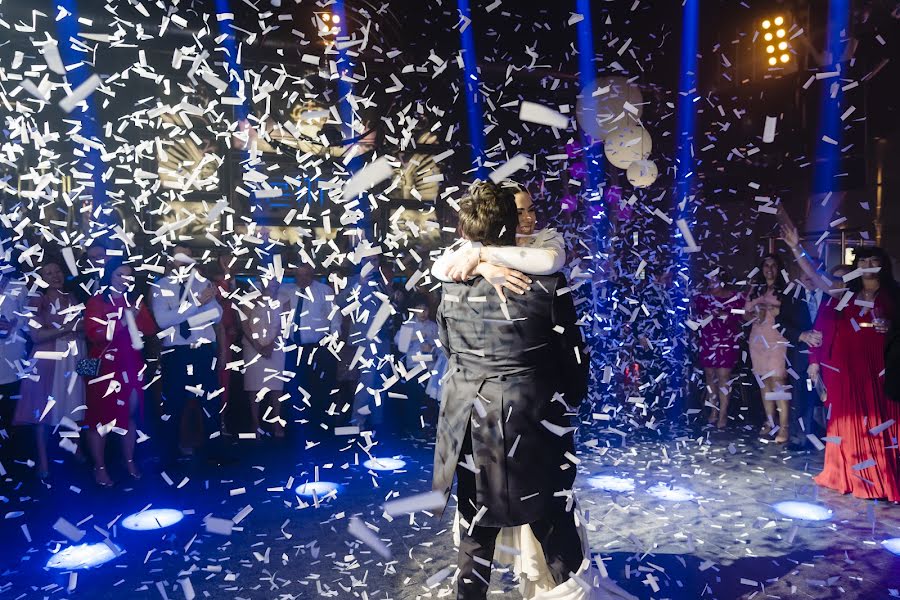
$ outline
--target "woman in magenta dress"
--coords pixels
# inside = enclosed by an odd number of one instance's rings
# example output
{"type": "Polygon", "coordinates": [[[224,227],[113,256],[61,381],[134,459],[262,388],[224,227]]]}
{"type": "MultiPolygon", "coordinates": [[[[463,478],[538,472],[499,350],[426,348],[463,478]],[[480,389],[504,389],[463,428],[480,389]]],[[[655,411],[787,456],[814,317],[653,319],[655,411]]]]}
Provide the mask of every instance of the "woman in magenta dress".
{"type": "Polygon", "coordinates": [[[826,444],[824,470],[814,478],[817,484],[861,498],[881,498],[900,503],[900,454],[895,441],[900,433],[900,403],[888,398],[884,391],[884,344],[890,322],[898,318],[896,299],[897,287],[892,275],[890,260],[881,248],[859,248],[853,268],[872,269],[880,267],[880,271],[865,273],[848,283],[855,296],[833,319],[833,339],[830,352],[834,372],[828,376],[826,409],[828,437],[837,439],[826,444]]]}
{"type": "Polygon", "coordinates": [[[88,301],[86,309],[85,330],[89,345],[89,357],[100,359],[99,377],[87,380],[87,409],[85,417],[86,435],[94,463],[94,476],[98,485],[109,488],[113,483],[105,466],[105,441],[115,427],[126,431],[121,437],[121,449],[127,471],[132,478],[139,479],[140,473],[134,462],[136,432],[135,417],[142,407],[145,364],[142,352],[144,336],[155,335],[157,328],[142,295],[135,299],[129,292],[133,289],[134,280],[132,268],[120,260],[112,260],[105,264],[100,294],[88,301]],[[105,376],[111,376],[100,381],[105,376]]]}
{"type": "Polygon", "coordinates": [[[728,406],[731,390],[731,374],[739,359],[740,338],[742,334],[742,316],[731,311],[743,309],[745,300],[742,294],[723,284],[719,269],[708,277],[708,290],[696,298],[694,304],[696,317],[701,324],[700,335],[699,362],[705,373],[707,396],[707,405],[712,407],[708,420],[710,424],[715,423],[720,430],[727,426],[728,406]]]}

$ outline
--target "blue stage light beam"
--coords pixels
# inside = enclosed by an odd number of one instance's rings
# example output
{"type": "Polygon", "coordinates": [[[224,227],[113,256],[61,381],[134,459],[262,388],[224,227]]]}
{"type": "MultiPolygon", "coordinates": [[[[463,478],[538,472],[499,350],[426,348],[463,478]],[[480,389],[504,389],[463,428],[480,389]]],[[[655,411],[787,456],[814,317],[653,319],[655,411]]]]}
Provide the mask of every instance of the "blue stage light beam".
{"type": "MultiPolygon", "coordinates": [[[[841,129],[840,108],[842,96],[842,85],[841,78],[846,74],[821,80],[821,107],[818,136],[816,144],[815,164],[813,178],[813,192],[826,193],[832,191],[835,186],[835,177],[839,174],[840,162],[841,129]]],[[[849,0],[829,0],[826,55],[831,57],[831,63],[823,68],[823,71],[837,71],[841,70],[840,61],[843,41],[841,35],[849,27],[849,0]]]]}
{"type": "MultiPolygon", "coordinates": [[[[694,174],[693,147],[696,117],[697,85],[699,21],[699,0],[684,0],[682,14],[679,90],[677,112],[677,158],[675,180],[675,221],[684,220],[690,229],[693,224],[692,216],[694,209],[692,202],[694,174]]],[[[673,231],[674,242],[673,247],[673,261],[676,271],[673,281],[672,299],[675,311],[674,327],[683,328],[686,321],[689,302],[687,288],[690,277],[690,254],[683,249],[689,244],[677,226],[673,231]]],[[[670,389],[679,394],[685,387],[684,362],[686,357],[685,344],[677,341],[684,338],[684,332],[675,331],[670,333],[676,341],[672,353],[674,369],[669,378],[670,389]]],[[[681,408],[673,404],[675,393],[666,407],[678,414],[681,408]]]]}
{"type": "Polygon", "coordinates": [[[471,21],[471,12],[468,0],[458,0],[458,10],[461,17],[468,20],[464,25],[461,33],[462,55],[464,70],[463,92],[465,95],[469,140],[473,165],[476,169],[477,177],[484,178],[486,171],[485,167],[483,122],[477,65],[477,57],[473,31],[474,25],[471,21]]]}
{"type": "MultiPolygon", "coordinates": [[[[591,0],[576,0],[576,12],[584,17],[577,24],[579,79],[582,93],[591,93],[596,81],[596,73],[591,10],[591,0]]],[[[602,192],[601,188],[604,180],[605,158],[603,154],[602,142],[598,140],[590,140],[587,135],[582,133],[582,143],[585,154],[584,159],[586,164],[588,177],[588,200],[601,200],[597,196],[602,192]]],[[[602,235],[604,239],[608,236],[608,222],[604,213],[598,220],[602,223],[595,223],[595,227],[600,226],[604,229],[602,235]]]]}
{"type": "MultiPolygon", "coordinates": [[[[81,62],[91,57],[87,54],[76,50],[72,41],[78,39],[79,29],[78,19],[79,13],[77,0],[60,0],[58,5],[70,14],[57,21],[58,47],[63,63],[68,67],[74,64],[81,63],[78,67],[67,71],[66,77],[72,88],[76,88],[86,81],[93,73],[89,65],[81,62]]],[[[108,226],[110,219],[105,217],[100,209],[106,205],[107,195],[106,184],[102,178],[105,168],[100,149],[88,148],[85,152],[84,163],[91,172],[92,197],[92,221],[108,226]]],[[[74,113],[81,125],[81,135],[87,139],[102,141],[94,107],[93,97],[89,96],[85,101],[87,109],[76,108],[74,113]]]]}

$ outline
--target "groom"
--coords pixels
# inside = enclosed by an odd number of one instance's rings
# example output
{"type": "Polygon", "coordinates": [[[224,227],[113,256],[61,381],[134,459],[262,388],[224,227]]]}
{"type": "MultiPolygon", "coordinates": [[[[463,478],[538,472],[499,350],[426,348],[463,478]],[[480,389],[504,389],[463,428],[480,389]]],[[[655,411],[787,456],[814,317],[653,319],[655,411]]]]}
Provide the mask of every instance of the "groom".
{"type": "MultiPolygon", "coordinates": [[[[455,473],[461,526],[458,583],[458,599],[486,598],[495,543],[500,528],[529,524],[542,547],[549,570],[558,585],[580,569],[584,558],[572,507],[572,487],[576,471],[572,425],[578,405],[586,395],[589,365],[572,300],[563,275],[535,276],[530,289],[523,295],[510,294],[503,304],[489,281],[481,277],[460,283],[444,283],[438,318],[442,347],[451,359],[443,386],[434,463],[433,488],[449,496],[455,473]]],[[[476,182],[460,203],[459,228],[463,237],[478,245],[515,245],[517,214],[513,194],[489,182],[476,182]]]]}

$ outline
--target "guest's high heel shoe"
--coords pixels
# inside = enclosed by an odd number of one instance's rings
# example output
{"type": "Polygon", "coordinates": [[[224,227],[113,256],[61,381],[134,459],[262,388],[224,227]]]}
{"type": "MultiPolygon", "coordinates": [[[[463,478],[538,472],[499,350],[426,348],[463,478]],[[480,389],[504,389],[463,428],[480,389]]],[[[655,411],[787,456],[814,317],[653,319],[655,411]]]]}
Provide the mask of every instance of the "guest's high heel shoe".
{"type": "Polygon", "coordinates": [[[94,476],[95,482],[99,487],[104,488],[109,488],[113,487],[114,483],[109,477],[104,466],[96,467],[95,465],[94,470],[94,476]]]}
{"type": "Polygon", "coordinates": [[[135,464],[134,460],[126,460],[126,469],[130,477],[135,480],[141,480],[142,476],[141,472],[137,468],[135,464]]]}

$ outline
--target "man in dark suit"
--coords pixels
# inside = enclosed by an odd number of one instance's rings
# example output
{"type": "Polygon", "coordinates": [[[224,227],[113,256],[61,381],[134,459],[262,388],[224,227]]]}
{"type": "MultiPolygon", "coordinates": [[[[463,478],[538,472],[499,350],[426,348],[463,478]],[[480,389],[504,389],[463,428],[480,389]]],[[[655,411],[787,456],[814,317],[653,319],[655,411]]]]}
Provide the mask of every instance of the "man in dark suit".
{"type": "MultiPolygon", "coordinates": [[[[461,533],[457,598],[486,598],[495,543],[500,528],[529,524],[542,549],[556,584],[562,583],[581,567],[584,557],[572,509],[575,469],[573,422],[579,403],[586,397],[589,365],[571,296],[563,274],[533,277],[531,289],[520,295],[508,294],[504,303],[495,291],[494,282],[481,277],[458,283],[443,283],[443,295],[438,314],[441,344],[450,361],[442,392],[434,465],[433,488],[448,497],[456,474],[461,533]]],[[[513,245],[518,215],[512,194],[488,182],[477,182],[460,203],[459,226],[462,235],[477,245],[513,245]]]]}

